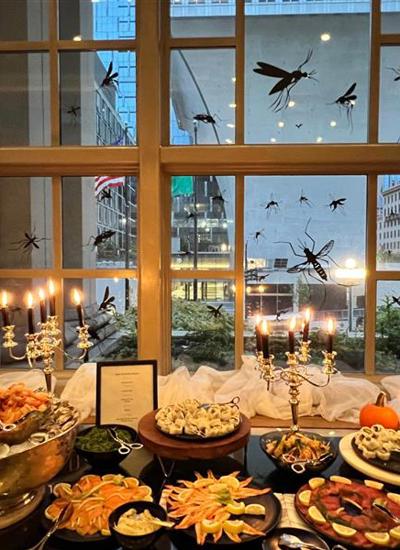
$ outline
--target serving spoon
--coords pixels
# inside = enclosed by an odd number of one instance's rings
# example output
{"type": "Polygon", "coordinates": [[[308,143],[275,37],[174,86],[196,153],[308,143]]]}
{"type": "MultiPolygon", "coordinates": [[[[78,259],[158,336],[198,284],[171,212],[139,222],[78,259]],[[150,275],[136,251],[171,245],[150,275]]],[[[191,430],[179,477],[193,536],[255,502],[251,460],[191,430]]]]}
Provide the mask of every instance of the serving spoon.
{"type": "Polygon", "coordinates": [[[72,514],[74,509],[72,502],[69,502],[63,509],[60,514],[51,527],[38,543],[34,546],[28,549],[31,550],[43,550],[49,538],[50,538],[63,522],[68,521],[72,514]]]}
{"type": "Polygon", "coordinates": [[[386,506],[384,500],[377,498],[379,499],[375,499],[372,505],[375,508],[386,514],[388,516],[397,524],[400,524],[400,517],[399,517],[389,510],[386,506]]]}
{"type": "MultiPolygon", "coordinates": [[[[281,535],[279,539],[279,547],[283,548],[296,549],[300,550],[304,549],[315,550],[322,550],[320,546],[310,543],[304,542],[298,537],[294,535],[284,533],[286,534],[281,535]]],[[[346,548],[340,545],[336,545],[332,547],[332,550],[347,550],[346,548]]]]}

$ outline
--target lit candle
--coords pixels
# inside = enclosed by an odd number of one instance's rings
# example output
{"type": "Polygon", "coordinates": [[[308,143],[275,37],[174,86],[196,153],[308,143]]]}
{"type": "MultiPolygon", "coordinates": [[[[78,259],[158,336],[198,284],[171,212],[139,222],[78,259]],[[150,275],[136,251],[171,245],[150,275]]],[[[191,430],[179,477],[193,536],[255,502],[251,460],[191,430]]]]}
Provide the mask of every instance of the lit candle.
{"type": "Polygon", "coordinates": [[[292,318],[289,325],[288,341],[289,345],[289,353],[293,354],[295,351],[295,336],[294,332],[296,327],[296,319],[297,318],[293,317],[292,318]]]}
{"type": "Polygon", "coordinates": [[[257,315],[256,318],[255,326],[256,338],[256,346],[257,352],[261,352],[262,350],[262,342],[261,327],[260,325],[261,319],[259,315],[257,315]]]}
{"type": "Polygon", "coordinates": [[[28,329],[28,334],[33,334],[35,333],[34,326],[34,322],[33,301],[33,296],[31,292],[29,292],[28,291],[26,300],[27,306],[28,329]]]}
{"type": "Polygon", "coordinates": [[[50,316],[55,316],[55,287],[54,283],[51,278],[48,282],[49,300],[49,302],[50,316]]]}
{"type": "Polygon", "coordinates": [[[266,320],[262,320],[260,329],[262,340],[262,348],[263,356],[265,359],[269,358],[269,329],[268,324],[266,320]]]}
{"type": "Polygon", "coordinates": [[[79,322],[79,326],[82,327],[84,326],[84,322],[83,309],[81,302],[81,297],[80,293],[77,289],[73,289],[72,294],[72,299],[75,305],[76,305],[76,309],[78,316],[79,322]]]}
{"type": "Polygon", "coordinates": [[[39,297],[40,311],[40,319],[41,323],[45,323],[47,320],[47,313],[46,296],[43,290],[44,289],[39,289],[38,293],[39,297]]]}
{"type": "Polygon", "coordinates": [[[311,310],[312,309],[308,308],[305,311],[305,317],[303,327],[303,331],[302,338],[305,343],[309,340],[309,331],[311,315],[311,310]]]}
{"type": "Polygon", "coordinates": [[[6,328],[6,326],[10,326],[10,320],[8,306],[8,295],[6,291],[2,291],[1,296],[1,308],[3,324],[6,328]]]}
{"type": "Polygon", "coordinates": [[[333,338],[335,330],[334,321],[331,317],[328,321],[328,330],[327,347],[327,351],[328,353],[332,353],[333,349],[333,338]]]}

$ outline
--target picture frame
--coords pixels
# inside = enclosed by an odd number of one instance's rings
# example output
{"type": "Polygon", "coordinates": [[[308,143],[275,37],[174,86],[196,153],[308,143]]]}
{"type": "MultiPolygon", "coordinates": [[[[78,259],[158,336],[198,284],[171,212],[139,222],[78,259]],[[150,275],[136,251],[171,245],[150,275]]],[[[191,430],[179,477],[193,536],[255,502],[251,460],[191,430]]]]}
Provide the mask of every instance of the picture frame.
{"type": "Polygon", "coordinates": [[[141,417],[158,407],[157,370],[157,360],[122,360],[120,361],[112,361],[98,362],[96,368],[96,425],[105,424],[123,424],[136,429],[141,417]],[[134,395],[140,395],[140,399],[136,399],[134,395]]]}

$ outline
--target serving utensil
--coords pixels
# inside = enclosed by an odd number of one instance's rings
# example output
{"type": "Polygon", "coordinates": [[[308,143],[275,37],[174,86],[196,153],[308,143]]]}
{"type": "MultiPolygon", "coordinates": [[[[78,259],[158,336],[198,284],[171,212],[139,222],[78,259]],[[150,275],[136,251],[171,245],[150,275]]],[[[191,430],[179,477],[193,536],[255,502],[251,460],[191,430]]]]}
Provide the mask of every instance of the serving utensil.
{"type": "Polygon", "coordinates": [[[116,429],[111,427],[108,430],[109,434],[111,435],[112,439],[120,445],[118,449],[118,453],[122,455],[128,455],[131,451],[132,450],[138,450],[143,448],[143,445],[140,443],[129,443],[119,437],[116,429]]]}
{"type": "Polygon", "coordinates": [[[70,501],[63,509],[57,519],[51,527],[38,543],[34,546],[28,550],[43,550],[49,538],[50,538],[63,522],[68,521],[72,514],[74,509],[73,505],[70,501]]]}
{"type": "Polygon", "coordinates": [[[328,451],[320,456],[320,457],[315,459],[297,460],[293,461],[285,454],[282,455],[282,461],[290,466],[291,469],[297,474],[303,474],[306,470],[306,464],[313,467],[323,463],[328,460],[334,456],[332,451],[328,451]]]}
{"type": "MultiPolygon", "coordinates": [[[[292,534],[285,533],[279,537],[279,546],[282,548],[296,549],[300,550],[304,549],[313,550],[321,550],[320,546],[310,543],[304,542],[298,537],[292,534]]],[[[340,545],[336,545],[332,547],[332,550],[347,550],[346,548],[340,545]]]]}
{"type": "Polygon", "coordinates": [[[372,504],[373,507],[379,510],[389,516],[396,524],[400,524],[400,518],[387,508],[383,499],[375,499],[373,503],[372,504]]]}

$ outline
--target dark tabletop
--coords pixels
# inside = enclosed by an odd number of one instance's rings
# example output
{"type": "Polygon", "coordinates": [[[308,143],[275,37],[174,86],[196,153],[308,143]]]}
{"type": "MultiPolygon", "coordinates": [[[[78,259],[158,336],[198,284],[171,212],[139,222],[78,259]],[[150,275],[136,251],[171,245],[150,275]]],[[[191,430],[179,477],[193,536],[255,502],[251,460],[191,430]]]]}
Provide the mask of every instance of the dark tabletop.
{"type": "MultiPolygon", "coordinates": [[[[277,469],[261,450],[259,443],[259,436],[251,436],[247,452],[240,451],[231,456],[211,461],[184,461],[176,463],[170,479],[173,483],[180,479],[192,479],[194,470],[204,474],[209,468],[217,475],[222,475],[239,470],[242,475],[251,475],[256,483],[265,486],[270,486],[274,492],[283,493],[295,493],[309,478],[319,474],[296,475],[277,469]]],[[[0,550],[26,550],[38,542],[45,532],[42,522],[43,510],[48,503],[48,497],[39,508],[26,519],[15,525],[0,531],[0,550]]],[[[119,465],[118,473],[140,477],[142,482],[152,487],[154,496],[159,496],[163,481],[163,474],[158,460],[146,450],[135,451],[119,465]]],[[[106,543],[87,544],[66,543],[53,536],[46,546],[46,550],[62,550],[66,549],[83,550],[114,550],[119,547],[109,538],[106,543]]],[[[67,465],[58,477],[51,483],[55,483],[61,480],[72,483],[85,474],[94,470],[74,453],[67,465]]],[[[324,476],[338,474],[357,479],[363,479],[364,476],[343,462],[340,454],[328,469],[323,472],[324,476]]],[[[184,546],[180,546],[178,541],[173,545],[166,535],[156,543],[152,550],[195,550],[184,546]]],[[[333,443],[337,447],[339,438],[332,438],[333,443]]],[[[171,463],[165,460],[165,466],[167,471],[171,463]]],[[[99,471],[94,473],[110,473],[110,469],[106,471],[99,471]]]]}

